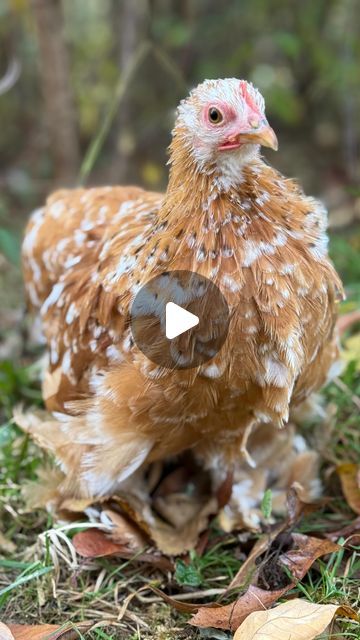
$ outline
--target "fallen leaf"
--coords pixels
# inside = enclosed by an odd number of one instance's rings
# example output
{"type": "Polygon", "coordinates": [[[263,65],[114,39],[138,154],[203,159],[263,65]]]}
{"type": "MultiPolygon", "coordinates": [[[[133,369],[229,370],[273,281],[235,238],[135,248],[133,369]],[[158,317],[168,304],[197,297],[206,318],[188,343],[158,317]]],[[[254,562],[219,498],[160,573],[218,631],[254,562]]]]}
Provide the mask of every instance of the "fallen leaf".
{"type": "MultiPolygon", "coordinates": [[[[269,561],[259,566],[255,579],[259,580],[261,576],[270,574],[270,578],[281,572],[281,567],[287,567],[293,576],[293,580],[289,580],[286,585],[273,589],[264,589],[252,584],[245,593],[232,603],[221,607],[201,607],[189,622],[194,626],[201,627],[213,627],[235,631],[247,616],[254,611],[260,611],[274,603],[287,592],[295,586],[297,581],[302,579],[316,559],[323,555],[340,550],[340,546],[327,539],[320,539],[296,533],[292,535],[293,547],[273,560],[270,553],[269,561]]],[[[277,542],[275,538],[273,545],[277,542]]],[[[286,579],[284,570],[283,574],[286,579]]]]}
{"type": "Polygon", "coordinates": [[[287,522],[285,521],[282,523],[277,525],[270,531],[262,536],[257,540],[245,562],[241,566],[239,570],[231,582],[226,592],[239,587],[245,584],[249,579],[256,566],[256,560],[269,548],[272,543],[287,526],[287,522]]]}
{"type": "Polygon", "coordinates": [[[270,610],[251,613],[239,627],[234,636],[234,640],[279,640],[279,638],[286,638],[286,640],[312,640],[323,632],[331,622],[335,615],[341,615],[356,619],[356,614],[351,610],[335,604],[318,604],[299,599],[295,599],[281,604],[270,610]]]}
{"type": "Polygon", "coordinates": [[[124,545],[135,551],[143,549],[148,544],[148,540],[138,527],[137,527],[122,515],[111,509],[105,509],[102,515],[110,520],[112,527],[110,532],[110,536],[113,541],[119,544],[124,545]]]}
{"type": "Polygon", "coordinates": [[[152,553],[138,553],[127,546],[115,542],[106,535],[104,531],[95,528],[91,528],[75,534],[72,540],[77,553],[83,557],[90,559],[101,557],[116,556],[127,559],[133,559],[134,561],[146,563],[152,565],[165,572],[174,570],[173,562],[163,556],[152,553]]]}
{"type": "MultiPolygon", "coordinates": [[[[141,550],[150,539],[161,553],[170,556],[178,556],[197,548],[200,536],[209,529],[209,523],[223,506],[218,522],[226,532],[239,528],[258,532],[261,522],[261,501],[270,481],[273,494],[273,513],[286,513],[286,496],[290,486],[297,486],[300,498],[305,502],[312,501],[311,490],[316,485],[317,469],[317,454],[311,451],[304,451],[299,454],[295,444],[296,432],[293,424],[282,432],[267,425],[266,429],[256,429],[249,439],[249,452],[257,464],[257,469],[250,469],[245,462],[233,476],[229,474],[217,493],[213,494],[208,472],[200,468],[191,455],[180,457],[170,468],[166,465],[152,465],[149,470],[134,477],[128,492],[100,498],[77,499],[67,492],[63,477],[51,473],[48,484],[49,471],[45,470],[38,492],[31,486],[31,495],[36,497],[36,507],[46,506],[63,519],[73,521],[82,514],[103,527],[105,521],[109,535],[104,549],[104,541],[101,552],[89,557],[116,554],[125,558],[134,557],[134,550],[141,550]],[[236,487],[236,499],[233,503],[231,497],[233,482],[236,487]],[[109,547],[110,539],[121,547],[109,547]]],[[[26,415],[29,425],[23,417],[17,417],[18,421],[25,430],[30,430],[32,420],[41,420],[35,415],[26,415]]],[[[147,561],[148,556],[141,555],[142,560],[147,561]]],[[[207,545],[204,537],[202,545],[207,545]]],[[[97,534],[89,533],[90,537],[97,534]]]]}
{"type": "Polygon", "coordinates": [[[90,630],[93,626],[93,622],[82,622],[77,624],[53,625],[28,625],[10,624],[7,626],[1,623],[0,624],[0,640],[79,640],[80,634],[83,634],[90,630]]]}
{"type": "Polygon", "coordinates": [[[288,517],[283,522],[276,525],[265,534],[258,539],[246,560],[244,562],[228,587],[227,592],[244,585],[249,580],[251,572],[255,569],[257,558],[261,556],[270,546],[276,539],[278,535],[297,522],[302,516],[317,510],[324,501],[319,501],[311,503],[302,501],[300,497],[301,491],[299,484],[295,482],[290,488],[287,494],[287,503],[288,517]]]}
{"type": "Polygon", "coordinates": [[[201,606],[193,617],[188,622],[193,626],[204,628],[211,627],[235,631],[247,616],[255,611],[260,611],[269,606],[283,595],[289,588],[272,591],[266,591],[255,586],[251,585],[243,595],[239,597],[236,601],[228,605],[207,607],[201,606]]]}
{"type": "Polygon", "coordinates": [[[348,504],[354,512],[360,515],[360,466],[353,463],[345,463],[337,466],[337,472],[339,476],[342,488],[342,490],[348,504]]]}
{"type": "Polygon", "coordinates": [[[199,536],[207,527],[210,518],[218,512],[218,504],[215,497],[201,496],[190,496],[178,493],[165,495],[159,495],[154,501],[155,512],[149,503],[140,500],[138,496],[131,494],[114,496],[112,500],[138,527],[152,539],[159,551],[167,555],[181,555],[194,548],[198,542],[199,536]],[[161,519],[157,514],[161,514],[161,519]]]}
{"type": "Polygon", "coordinates": [[[150,536],[150,528],[148,522],[152,522],[153,520],[152,512],[150,504],[144,499],[133,493],[129,492],[128,495],[122,494],[113,495],[110,501],[110,507],[119,510],[142,531],[147,535],[150,536]]]}
{"type": "Polygon", "coordinates": [[[76,533],[74,536],[72,541],[78,554],[86,558],[90,558],[103,557],[120,553],[124,548],[124,546],[115,542],[108,537],[101,529],[92,528],[76,533]]]}
{"type": "MultiPolygon", "coordinates": [[[[126,543],[127,547],[139,547],[142,539],[142,548],[150,538],[161,552],[167,555],[181,555],[196,547],[200,534],[207,528],[210,518],[218,512],[218,503],[216,497],[207,494],[189,495],[185,493],[166,493],[186,477],[182,470],[176,473],[171,472],[169,482],[163,483],[161,491],[157,490],[154,496],[146,496],[146,486],[134,486],[133,491],[126,494],[118,494],[100,500],[64,498],[57,506],[57,513],[70,520],[74,513],[80,513],[94,506],[98,512],[99,522],[104,523],[104,516],[108,515],[109,529],[109,534],[115,542],[126,543]],[[129,540],[124,540],[124,535],[132,538],[133,544],[129,544],[129,540]],[[139,497],[140,494],[145,495],[144,499],[139,497]]],[[[208,491],[209,483],[204,487],[208,491]]]]}
{"type": "Polygon", "coordinates": [[[295,532],[292,536],[295,548],[291,549],[284,554],[280,556],[279,560],[283,565],[288,567],[293,577],[297,580],[301,580],[315,561],[320,557],[341,550],[341,546],[329,540],[312,537],[295,532]]]}
{"type": "Polygon", "coordinates": [[[293,526],[299,521],[301,517],[310,514],[317,510],[329,500],[323,499],[309,502],[305,499],[302,486],[298,482],[294,482],[287,494],[288,525],[293,526]]]}
{"type": "Polygon", "coordinates": [[[155,543],[158,549],[167,555],[181,555],[188,551],[192,550],[196,546],[199,536],[207,527],[210,517],[216,514],[218,509],[218,504],[216,498],[210,498],[183,526],[176,528],[167,524],[158,518],[155,525],[151,527],[151,536],[155,543]]]}
{"type": "MultiPolygon", "coordinates": [[[[188,524],[193,522],[195,517],[199,512],[199,507],[200,509],[204,506],[201,502],[198,506],[192,496],[188,496],[182,493],[174,493],[164,497],[158,497],[154,503],[155,508],[157,512],[162,518],[168,524],[177,531],[185,528],[188,524]]],[[[214,508],[216,513],[217,506],[215,503],[214,508]]],[[[153,531],[156,527],[152,527],[153,531]]]]}

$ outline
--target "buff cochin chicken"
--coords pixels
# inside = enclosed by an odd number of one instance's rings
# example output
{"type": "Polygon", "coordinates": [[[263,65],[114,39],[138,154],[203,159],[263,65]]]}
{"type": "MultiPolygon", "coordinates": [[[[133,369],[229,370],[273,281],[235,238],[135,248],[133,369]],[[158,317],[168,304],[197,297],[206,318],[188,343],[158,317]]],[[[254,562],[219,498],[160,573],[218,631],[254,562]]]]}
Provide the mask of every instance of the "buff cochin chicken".
{"type": "Polygon", "coordinates": [[[167,459],[191,448],[198,461],[218,478],[245,461],[252,466],[246,444],[254,431],[267,434],[288,424],[289,409],[301,404],[330,377],[339,357],[335,329],[337,303],[342,297],[342,285],[327,255],[327,213],[322,203],[305,195],[298,185],[267,164],[260,156],[261,146],[277,149],[277,138],[266,120],[264,98],[251,83],[234,79],[205,80],[179,105],[170,148],[170,176],[165,194],[149,192],[137,187],[109,187],[58,191],[50,196],[45,206],[32,214],[22,246],[26,290],[31,310],[39,310],[50,357],[43,383],[44,402],[53,417],[34,426],[32,434],[40,444],[53,452],[65,475],[62,491],[80,497],[107,495],[128,483],[136,472],[153,461],[167,459]],[[231,313],[228,334],[224,345],[211,361],[189,369],[164,368],[148,360],[133,340],[128,313],[137,291],[155,275],[176,270],[189,270],[210,279],[225,296],[231,313]]]}

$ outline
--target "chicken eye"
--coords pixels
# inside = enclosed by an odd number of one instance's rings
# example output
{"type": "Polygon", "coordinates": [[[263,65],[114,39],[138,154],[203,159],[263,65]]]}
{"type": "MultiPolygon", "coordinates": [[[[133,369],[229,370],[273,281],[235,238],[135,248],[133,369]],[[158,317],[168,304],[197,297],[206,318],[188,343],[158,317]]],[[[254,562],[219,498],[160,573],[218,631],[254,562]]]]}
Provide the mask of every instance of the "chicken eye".
{"type": "Polygon", "coordinates": [[[215,107],[210,107],[208,113],[209,119],[212,124],[218,124],[222,122],[223,120],[223,116],[219,109],[215,107]]]}

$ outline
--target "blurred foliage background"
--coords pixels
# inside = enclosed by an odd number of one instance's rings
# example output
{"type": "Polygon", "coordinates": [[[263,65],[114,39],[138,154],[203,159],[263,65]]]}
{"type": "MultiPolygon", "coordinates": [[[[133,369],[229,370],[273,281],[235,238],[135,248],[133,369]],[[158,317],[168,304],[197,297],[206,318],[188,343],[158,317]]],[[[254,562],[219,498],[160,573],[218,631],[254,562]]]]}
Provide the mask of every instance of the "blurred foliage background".
{"type": "Polygon", "coordinates": [[[0,275],[5,307],[19,305],[20,277],[14,266],[18,261],[19,239],[29,211],[40,204],[48,192],[59,186],[73,186],[81,180],[87,184],[135,182],[152,189],[164,189],[167,179],[166,152],[177,103],[196,84],[205,78],[235,76],[252,80],[265,95],[268,116],[279,137],[280,151],[268,156],[270,162],[288,175],[296,176],[308,191],[325,199],[331,211],[330,221],[333,234],[332,252],[346,280],[350,284],[360,281],[360,236],[356,228],[360,219],[359,156],[360,122],[360,9],[358,0],[185,0],[0,0],[0,208],[0,275]]]}
{"type": "MultiPolygon", "coordinates": [[[[79,618],[94,604],[110,602],[118,619],[117,600],[131,592],[141,570],[130,568],[130,573],[122,573],[125,566],[84,575],[84,563],[75,574],[63,565],[55,599],[53,576],[39,583],[38,563],[32,564],[31,549],[39,548],[38,534],[51,526],[51,517],[44,512],[27,513],[23,503],[22,484],[33,477],[44,458],[12,422],[13,407],[19,403],[33,406],[41,403],[39,384],[42,348],[36,344],[40,329],[25,319],[19,251],[24,226],[31,210],[42,205],[47,194],[58,187],[76,185],[138,183],[150,189],[165,189],[167,181],[167,150],[177,104],[203,78],[232,77],[251,79],[265,96],[268,119],[279,137],[279,152],[267,154],[268,161],[289,176],[296,176],[307,192],[324,199],[330,211],[330,252],[345,282],[348,298],[340,310],[344,312],[360,308],[360,0],[0,0],[0,516],[3,532],[12,546],[3,583],[19,590],[2,596],[1,602],[14,620],[59,622],[60,617],[79,618]]],[[[334,461],[355,461],[359,449],[360,335],[359,330],[344,341],[344,356],[349,364],[341,380],[326,389],[324,399],[332,412],[317,444],[331,467],[325,474],[333,482],[334,461]]],[[[359,583],[352,577],[358,565],[342,558],[342,550],[338,560],[319,565],[321,573],[312,575],[298,593],[319,599],[340,599],[356,607],[359,583]]],[[[232,571],[230,561],[237,560],[226,539],[225,546],[215,545],[203,565],[189,564],[199,577],[205,569],[221,580],[232,571]]],[[[340,502],[331,498],[330,520],[321,519],[314,524],[315,534],[329,522],[348,523],[340,502]]],[[[159,627],[167,632],[177,623],[165,609],[159,627]]],[[[47,546],[44,571],[49,572],[50,554],[47,546]]]]}

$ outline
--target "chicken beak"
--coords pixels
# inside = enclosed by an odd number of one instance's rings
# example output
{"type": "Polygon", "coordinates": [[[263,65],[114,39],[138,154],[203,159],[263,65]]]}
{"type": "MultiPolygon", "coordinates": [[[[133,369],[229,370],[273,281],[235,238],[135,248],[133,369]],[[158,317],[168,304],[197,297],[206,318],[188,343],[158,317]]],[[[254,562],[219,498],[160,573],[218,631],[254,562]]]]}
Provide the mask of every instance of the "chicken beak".
{"type": "Polygon", "coordinates": [[[273,129],[267,124],[257,130],[249,131],[241,134],[240,138],[242,142],[248,142],[254,144],[259,144],[262,146],[270,148],[276,151],[278,150],[278,142],[277,137],[273,129]]]}

